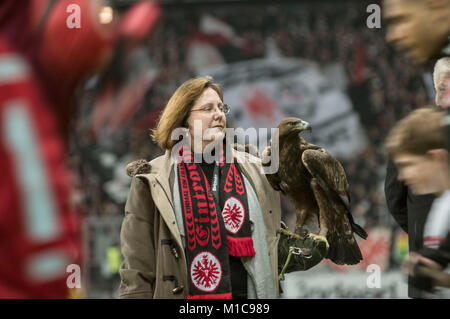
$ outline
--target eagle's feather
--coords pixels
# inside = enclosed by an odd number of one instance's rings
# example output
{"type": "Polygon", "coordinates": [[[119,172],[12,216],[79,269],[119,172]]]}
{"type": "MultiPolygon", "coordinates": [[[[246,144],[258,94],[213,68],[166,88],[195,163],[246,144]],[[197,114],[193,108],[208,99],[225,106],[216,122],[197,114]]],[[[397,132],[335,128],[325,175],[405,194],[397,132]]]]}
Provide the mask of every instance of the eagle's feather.
{"type": "MultiPolygon", "coordinates": [[[[312,220],[318,221],[320,229],[318,235],[326,237],[329,247],[327,258],[337,264],[358,264],[363,258],[353,234],[354,232],[364,239],[368,237],[363,228],[355,224],[350,211],[350,204],[349,187],[344,169],[340,163],[324,149],[309,143],[299,136],[300,132],[309,128],[309,124],[297,118],[285,118],[278,127],[279,168],[277,173],[265,175],[273,188],[285,194],[294,207],[297,217],[296,232],[303,232],[312,220]]],[[[263,153],[265,166],[270,166],[271,145],[263,153]]]]}

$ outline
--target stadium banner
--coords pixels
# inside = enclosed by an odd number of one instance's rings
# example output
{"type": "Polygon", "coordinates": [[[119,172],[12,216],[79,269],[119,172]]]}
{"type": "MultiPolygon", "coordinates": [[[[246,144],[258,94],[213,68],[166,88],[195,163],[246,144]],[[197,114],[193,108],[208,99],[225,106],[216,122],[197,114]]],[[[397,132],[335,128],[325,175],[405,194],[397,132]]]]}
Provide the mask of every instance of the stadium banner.
{"type": "Polygon", "coordinates": [[[295,272],[287,274],[285,281],[280,284],[284,292],[280,297],[284,299],[299,298],[407,298],[407,277],[399,270],[394,270],[379,273],[378,281],[374,281],[372,277],[377,276],[374,272],[353,271],[347,273],[325,272],[295,272]]]}
{"type": "Polygon", "coordinates": [[[309,142],[319,145],[325,148],[332,154],[342,159],[351,158],[358,154],[364,147],[367,141],[357,114],[353,109],[352,103],[345,90],[346,77],[342,67],[327,68],[327,72],[323,72],[316,63],[304,60],[281,57],[258,59],[197,69],[197,76],[210,75],[224,87],[224,102],[232,107],[229,116],[229,126],[236,128],[242,128],[245,135],[246,129],[255,128],[258,132],[257,137],[248,138],[247,142],[257,145],[261,153],[267,144],[272,128],[277,126],[281,119],[291,116],[299,117],[311,124],[313,129],[312,134],[304,133],[303,137],[309,142]],[[267,133],[261,132],[261,128],[267,128],[267,133]]]}

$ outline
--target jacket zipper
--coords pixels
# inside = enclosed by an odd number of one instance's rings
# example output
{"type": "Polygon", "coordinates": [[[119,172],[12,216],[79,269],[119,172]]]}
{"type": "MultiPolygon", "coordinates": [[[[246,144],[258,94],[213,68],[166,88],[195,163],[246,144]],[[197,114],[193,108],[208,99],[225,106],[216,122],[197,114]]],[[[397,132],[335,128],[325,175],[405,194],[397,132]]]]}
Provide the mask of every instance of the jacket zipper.
{"type": "MultiPolygon", "coordinates": [[[[178,281],[176,277],[171,275],[169,276],[163,276],[163,281],[167,280],[171,280],[175,281],[175,287],[172,291],[172,293],[177,294],[181,292],[184,288],[184,286],[182,285],[178,285],[178,281]]],[[[154,178],[159,185],[163,191],[166,197],[172,208],[173,212],[175,212],[175,210],[174,206],[169,197],[166,191],[162,185],[157,178],[154,178]]],[[[174,255],[177,260],[180,256],[177,251],[175,247],[176,246],[172,246],[173,250],[171,251],[174,255]]]]}

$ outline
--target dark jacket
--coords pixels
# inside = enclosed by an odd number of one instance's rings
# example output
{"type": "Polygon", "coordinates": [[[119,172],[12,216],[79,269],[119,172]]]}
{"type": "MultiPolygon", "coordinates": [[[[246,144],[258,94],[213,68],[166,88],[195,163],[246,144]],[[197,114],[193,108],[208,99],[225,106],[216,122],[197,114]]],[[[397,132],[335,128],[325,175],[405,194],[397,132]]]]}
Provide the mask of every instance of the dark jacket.
{"type": "Polygon", "coordinates": [[[438,249],[435,249],[424,247],[420,249],[419,253],[423,256],[433,260],[438,263],[444,268],[448,266],[450,263],[450,231],[447,235],[445,240],[440,244],[438,249]]]}
{"type": "MultiPolygon", "coordinates": [[[[422,248],[423,240],[423,233],[426,220],[432,203],[434,199],[434,195],[414,195],[406,185],[398,180],[398,171],[393,161],[389,160],[388,162],[385,183],[385,194],[388,210],[398,224],[408,235],[410,252],[417,252],[422,248]]],[[[414,288],[411,284],[411,280],[409,278],[408,296],[412,298],[421,298],[421,293],[419,289],[414,288]]]]}

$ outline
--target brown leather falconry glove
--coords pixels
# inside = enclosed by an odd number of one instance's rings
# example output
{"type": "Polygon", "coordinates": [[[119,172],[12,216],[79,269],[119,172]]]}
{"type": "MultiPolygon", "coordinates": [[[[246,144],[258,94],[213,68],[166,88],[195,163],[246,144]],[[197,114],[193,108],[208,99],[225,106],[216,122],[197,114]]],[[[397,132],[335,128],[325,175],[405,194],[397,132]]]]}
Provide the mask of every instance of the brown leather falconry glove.
{"type": "Polygon", "coordinates": [[[280,280],[284,280],[284,274],[295,271],[304,271],[309,269],[320,263],[327,254],[329,246],[327,240],[323,237],[311,233],[301,236],[293,233],[289,231],[286,225],[282,222],[280,230],[280,239],[278,245],[278,269],[280,280]]]}

